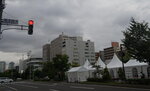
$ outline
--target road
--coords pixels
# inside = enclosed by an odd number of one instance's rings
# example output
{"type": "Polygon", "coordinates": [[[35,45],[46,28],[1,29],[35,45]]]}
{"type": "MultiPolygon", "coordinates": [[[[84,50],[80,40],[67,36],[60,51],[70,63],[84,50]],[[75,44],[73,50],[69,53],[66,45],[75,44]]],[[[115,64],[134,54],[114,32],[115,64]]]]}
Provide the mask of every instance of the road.
{"type": "Polygon", "coordinates": [[[112,86],[96,85],[92,85],[78,84],[62,83],[48,83],[44,82],[46,83],[42,82],[29,82],[26,81],[22,82],[16,82],[8,84],[0,84],[0,91],[150,91],[150,89],[143,89],[135,88],[119,87],[112,86]]]}

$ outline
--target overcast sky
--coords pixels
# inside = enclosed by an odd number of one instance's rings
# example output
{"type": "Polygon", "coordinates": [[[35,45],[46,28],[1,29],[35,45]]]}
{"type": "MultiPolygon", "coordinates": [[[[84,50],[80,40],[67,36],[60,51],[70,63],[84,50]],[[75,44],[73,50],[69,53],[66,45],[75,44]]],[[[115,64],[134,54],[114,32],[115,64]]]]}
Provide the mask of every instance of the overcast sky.
{"type": "MultiPolygon", "coordinates": [[[[123,37],[122,31],[126,29],[132,16],[137,20],[141,21],[145,20],[146,22],[150,22],[150,0],[6,0],[6,7],[3,13],[3,18],[18,19],[20,24],[27,24],[28,19],[32,19],[35,21],[34,30],[34,35],[28,35],[26,30],[18,31],[20,30],[8,30],[3,33],[3,38],[0,42],[0,60],[4,60],[8,62],[13,61],[18,62],[19,59],[22,58],[22,54],[26,54],[27,51],[31,50],[33,56],[42,56],[42,46],[57,37],[63,32],[65,34],[71,36],[82,36],[84,40],[90,40],[95,42],[95,51],[103,50],[103,48],[109,47],[111,42],[114,41],[120,42],[123,37]]],[[[4,25],[3,28],[7,28],[4,25]]]]}

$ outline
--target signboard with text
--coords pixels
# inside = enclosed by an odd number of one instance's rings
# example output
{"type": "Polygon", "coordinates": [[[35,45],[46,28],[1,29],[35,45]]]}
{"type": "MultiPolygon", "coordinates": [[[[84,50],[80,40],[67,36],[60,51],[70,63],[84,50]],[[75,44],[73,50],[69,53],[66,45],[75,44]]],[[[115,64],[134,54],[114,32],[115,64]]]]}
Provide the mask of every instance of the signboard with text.
{"type": "Polygon", "coordinates": [[[2,25],[17,25],[18,24],[18,20],[12,19],[2,19],[1,21],[2,25]]]}

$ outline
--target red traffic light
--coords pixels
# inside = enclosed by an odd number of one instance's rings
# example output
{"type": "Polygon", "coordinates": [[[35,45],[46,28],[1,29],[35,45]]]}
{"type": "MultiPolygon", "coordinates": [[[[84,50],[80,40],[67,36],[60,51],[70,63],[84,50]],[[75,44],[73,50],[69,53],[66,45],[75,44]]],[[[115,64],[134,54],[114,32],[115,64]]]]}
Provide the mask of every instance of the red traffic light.
{"type": "Polygon", "coordinates": [[[28,23],[28,34],[31,35],[33,34],[33,27],[34,21],[33,20],[29,20],[28,23]]]}
{"type": "Polygon", "coordinates": [[[33,25],[34,23],[34,21],[33,20],[29,20],[28,23],[29,25],[33,25]]]}

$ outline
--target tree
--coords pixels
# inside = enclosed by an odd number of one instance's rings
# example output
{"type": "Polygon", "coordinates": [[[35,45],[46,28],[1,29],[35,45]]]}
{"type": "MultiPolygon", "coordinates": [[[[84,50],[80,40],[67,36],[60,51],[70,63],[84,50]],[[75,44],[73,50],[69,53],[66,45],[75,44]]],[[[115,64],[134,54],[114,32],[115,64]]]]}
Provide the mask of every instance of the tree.
{"type": "Polygon", "coordinates": [[[45,63],[44,63],[42,71],[44,75],[44,76],[48,76],[50,79],[59,80],[64,80],[65,78],[65,72],[68,71],[69,67],[70,69],[70,64],[68,62],[68,56],[66,55],[56,55],[56,57],[54,57],[52,61],[48,61],[45,63]]]}
{"type": "Polygon", "coordinates": [[[119,78],[122,80],[126,79],[125,78],[125,76],[122,68],[119,68],[118,73],[119,78]]]}
{"type": "Polygon", "coordinates": [[[56,79],[63,80],[65,79],[65,72],[68,71],[69,67],[70,69],[70,64],[68,63],[69,59],[68,61],[68,56],[66,55],[55,55],[57,56],[53,58],[53,62],[56,72],[56,79]]]}
{"type": "Polygon", "coordinates": [[[71,67],[79,67],[80,65],[76,62],[72,62],[71,67]]]}
{"type": "Polygon", "coordinates": [[[42,71],[43,72],[43,76],[47,77],[45,76],[47,76],[51,79],[53,79],[55,75],[56,71],[52,61],[48,61],[44,63],[42,71]]]}
{"type": "Polygon", "coordinates": [[[105,68],[104,69],[102,73],[102,78],[106,81],[107,81],[111,80],[111,76],[110,75],[107,67],[105,68]]]}
{"type": "Polygon", "coordinates": [[[123,50],[122,52],[120,51],[119,51],[116,53],[118,58],[124,63],[127,63],[130,59],[131,58],[130,55],[127,50],[123,50]],[[123,53],[123,56],[122,54],[123,53]]]}
{"type": "Polygon", "coordinates": [[[132,17],[130,24],[130,25],[127,29],[127,30],[123,32],[125,38],[121,41],[125,44],[124,45],[128,51],[131,57],[135,59],[136,59],[141,62],[145,62],[149,63],[150,66],[150,55],[149,57],[150,51],[150,29],[147,22],[139,22],[135,21],[132,17]]]}

